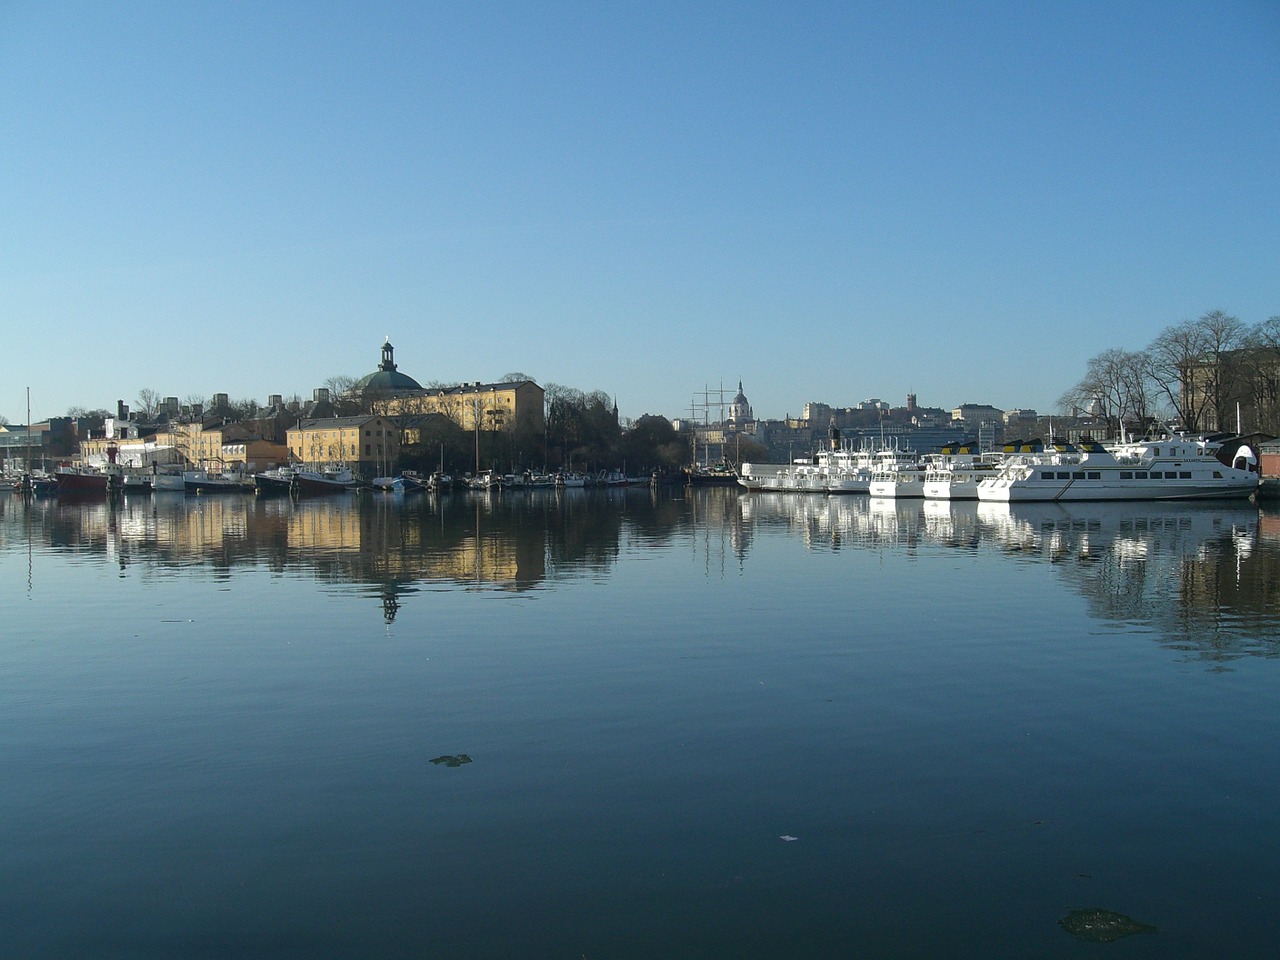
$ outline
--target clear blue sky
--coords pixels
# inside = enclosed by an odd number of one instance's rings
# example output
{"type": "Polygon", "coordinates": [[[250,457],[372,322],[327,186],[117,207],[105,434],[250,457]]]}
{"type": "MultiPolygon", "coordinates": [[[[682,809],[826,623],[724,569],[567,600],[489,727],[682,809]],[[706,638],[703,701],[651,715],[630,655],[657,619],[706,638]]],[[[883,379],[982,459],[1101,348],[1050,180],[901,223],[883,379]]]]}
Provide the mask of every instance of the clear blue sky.
{"type": "Polygon", "coordinates": [[[1280,312],[1280,5],[1273,0],[1124,2],[554,3],[0,2],[0,412],[21,423],[30,385],[33,419],[136,399],[141,387],[167,395],[308,395],[330,377],[371,372],[389,334],[401,369],[421,381],[494,380],[509,372],[616,396],[622,416],[687,414],[694,394],[742,380],[758,417],[794,416],[809,399],[843,406],[870,397],[948,407],[967,401],[1050,410],[1097,352],[1141,348],[1169,324],[1222,308],[1250,325],[1280,312]]]}

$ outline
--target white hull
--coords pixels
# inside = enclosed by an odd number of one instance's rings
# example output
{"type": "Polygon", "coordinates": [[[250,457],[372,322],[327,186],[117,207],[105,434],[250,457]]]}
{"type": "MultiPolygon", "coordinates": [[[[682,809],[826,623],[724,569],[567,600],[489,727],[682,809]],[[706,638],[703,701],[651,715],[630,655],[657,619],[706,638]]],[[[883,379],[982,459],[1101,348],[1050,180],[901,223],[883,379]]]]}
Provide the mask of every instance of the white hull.
{"type": "Polygon", "coordinates": [[[1235,483],[1214,482],[1206,483],[1163,481],[1159,483],[1139,484],[1103,481],[1094,483],[1028,484],[990,482],[979,488],[979,500],[996,502],[1050,502],[1197,500],[1216,499],[1247,498],[1255,492],[1258,484],[1256,480],[1235,483]]]}
{"type": "Polygon", "coordinates": [[[918,499],[924,497],[924,483],[923,474],[918,475],[901,475],[891,478],[873,478],[870,482],[868,492],[872,498],[891,499],[918,499]]]}
{"type": "Polygon", "coordinates": [[[1050,502],[1197,500],[1247,498],[1257,490],[1261,477],[1246,466],[1253,461],[1252,451],[1242,448],[1238,466],[1228,466],[1216,459],[1217,444],[1178,437],[1122,445],[1110,450],[1094,445],[1081,451],[1063,450],[1010,458],[994,476],[985,479],[978,485],[979,500],[995,502],[1050,502]]]}
{"type": "Polygon", "coordinates": [[[975,475],[958,475],[947,478],[926,479],[923,485],[923,496],[929,500],[977,500],[980,477],[975,475]]]}

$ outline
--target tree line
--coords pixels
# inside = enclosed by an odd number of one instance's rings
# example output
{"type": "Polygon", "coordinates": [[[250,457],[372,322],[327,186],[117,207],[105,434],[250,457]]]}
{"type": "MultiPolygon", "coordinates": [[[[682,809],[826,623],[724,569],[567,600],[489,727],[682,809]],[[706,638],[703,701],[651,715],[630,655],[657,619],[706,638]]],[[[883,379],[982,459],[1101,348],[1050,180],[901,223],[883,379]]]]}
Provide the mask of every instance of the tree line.
{"type": "Polygon", "coordinates": [[[1159,421],[1173,421],[1177,427],[1193,432],[1235,429],[1238,408],[1247,430],[1280,434],[1280,315],[1251,326],[1219,309],[1165,328],[1144,350],[1109,349],[1089,359],[1084,377],[1061,396],[1058,406],[1072,415],[1088,414],[1103,420],[1111,431],[1145,432],[1159,421]]]}

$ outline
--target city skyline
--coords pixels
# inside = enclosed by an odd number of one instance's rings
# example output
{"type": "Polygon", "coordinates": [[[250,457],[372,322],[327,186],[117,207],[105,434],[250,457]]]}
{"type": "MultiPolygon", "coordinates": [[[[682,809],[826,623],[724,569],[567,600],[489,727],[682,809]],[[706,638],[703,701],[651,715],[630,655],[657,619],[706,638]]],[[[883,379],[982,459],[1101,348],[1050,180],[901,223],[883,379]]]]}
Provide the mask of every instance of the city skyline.
{"type": "Polygon", "coordinates": [[[368,374],[387,335],[403,369],[422,382],[497,381],[508,372],[616,397],[622,416],[688,416],[691,396],[742,381],[758,419],[798,416],[807,400],[845,406],[870,398],[946,407],[968,402],[1050,411],[1103,349],[1141,349],[1166,327],[1220,308],[1250,326],[1280,312],[1280,188],[1272,147],[1280,130],[1280,7],[1238,0],[1221,4],[943,4],[493,4],[441,9],[406,3],[289,5],[8,4],[0,14],[0,166],[12,188],[0,197],[0,302],[7,352],[0,413],[20,423],[29,386],[33,420],[136,400],[138,390],[264,400],[269,393],[309,395],[331,377],[368,374]]]}

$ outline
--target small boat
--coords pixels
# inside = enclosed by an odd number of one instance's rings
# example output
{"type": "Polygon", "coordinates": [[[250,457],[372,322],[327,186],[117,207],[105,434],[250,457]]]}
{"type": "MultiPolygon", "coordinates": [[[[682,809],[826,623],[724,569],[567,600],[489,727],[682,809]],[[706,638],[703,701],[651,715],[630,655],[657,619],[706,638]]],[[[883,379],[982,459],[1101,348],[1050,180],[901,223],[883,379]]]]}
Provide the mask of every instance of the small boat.
{"type": "Polygon", "coordinates": [[[484,471],[473,476],[467,480],[467,488],[474,491],[487,491],[500,489],[502,484],[502,480],[501,476],[491,471],[484,471]]]}
{"type": "Polygon", "coordinates": [[[738,486],[738,475],[726,462],[713,465],[698,464],[684,468],[685,482],[690,485],[703,486],[738,486]]]}
{"type": "Polygon", "coordinates": [[[336,493],[354,489],[358,484],[351,470],[343,466],[330,465],[317,470],[300,470],[296,472],[295,488],[299,495],[336,493]]]}
{"type": "Polygon", "coordinates": [[[185,471],[183,475],[185,489],[187,493],[203,494],[229,492],[242,492],[245,488],[245,480],[239,470],[229,470],[218,473],[210,473],[205,469],[190,471],[185,471]]]}
{"type": "Polygon", "coordinates": [[[122,486],[125,494],[147,494],[152,492],[153,486],[153,474],[149,469],[137,467],[126,468],[122,476],[122,486]]]}
{"type": "Polygon", "coordinates": [[[411,493],[420,492],[431,489],[431,477],[425,477],[416,471],[406,470],[398,478],[401,482],[404,493],[411,493]]]}
{"type": "Polygon", "coordinates": [[[153,464],[151,484],[153,492],[185,492],[184,471],[180,465],[174,464],[153,464]]]}
{"type": "Polygon", "coordinates": [[[283,466],[265,470],[254,474],[253,481],[255,492],[261,495],[269,495],[288,494],[293,492],[296,478],[296,470],[291,466],[283,466]]]}

